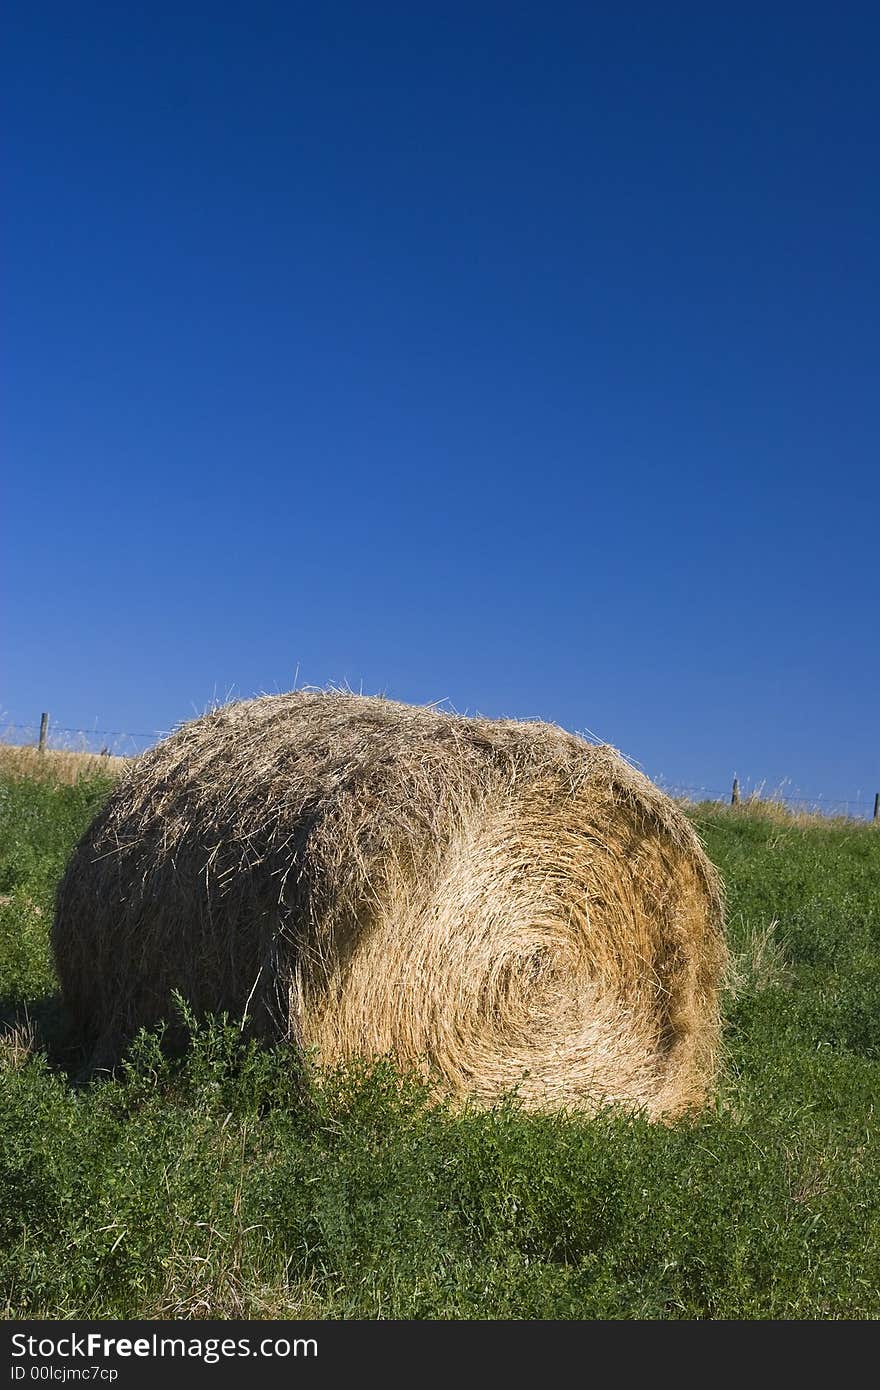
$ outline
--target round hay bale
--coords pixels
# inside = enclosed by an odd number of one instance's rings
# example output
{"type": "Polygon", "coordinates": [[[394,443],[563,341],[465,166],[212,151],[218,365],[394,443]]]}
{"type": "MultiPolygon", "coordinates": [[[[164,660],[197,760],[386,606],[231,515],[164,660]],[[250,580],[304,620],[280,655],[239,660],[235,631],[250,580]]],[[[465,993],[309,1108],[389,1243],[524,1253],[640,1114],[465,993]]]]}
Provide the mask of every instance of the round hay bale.
{"type": "Polygon", "coordinates": [[[171,993],[179,990],[197,1012],[227,1011],[260,1036],[315,1049],[322,1062],[384,1053],[427,1071],[447,1094],[491,1099],[514,1087],[527,1105],[593,1107],[610,1099],[644,1107],[652,1117],[675,1115],[703,1100],[713,1072],[719,1033],[718,992],[725,959],[721,887],[692,827],[680,809],[614,751],[543,723],[477,719],[346,693],[304,691],[229,704],[187,725],[136,761],[77,847],[59,890],[52,942],[65,1001],[93,1049],[93,1066],[112,1065],[137,1028],[173,1016],[171,993]]]}

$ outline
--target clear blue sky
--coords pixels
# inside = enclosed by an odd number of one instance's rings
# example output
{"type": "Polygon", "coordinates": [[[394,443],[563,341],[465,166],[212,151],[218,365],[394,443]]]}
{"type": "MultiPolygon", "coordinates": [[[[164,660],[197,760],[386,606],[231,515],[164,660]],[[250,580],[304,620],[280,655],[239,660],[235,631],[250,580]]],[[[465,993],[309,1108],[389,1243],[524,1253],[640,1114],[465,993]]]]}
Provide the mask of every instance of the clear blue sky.
{"type": "Polygon", "coordinates": [[[142,731],[172,727],[215,697],[339,681],[417,703],[446,697],[461,711],[548,718],[609,740],[668,783],[728,786],[732,774],[847,799],[880,788],[878,593],[880,354],[879,10],[869,5],[272,4],[85,4],[15,5],[5,33],[6,218],[3,303],[3,655],[0,707],[7,721],[29,721],[47,708],[60,725],[142,731]]]}

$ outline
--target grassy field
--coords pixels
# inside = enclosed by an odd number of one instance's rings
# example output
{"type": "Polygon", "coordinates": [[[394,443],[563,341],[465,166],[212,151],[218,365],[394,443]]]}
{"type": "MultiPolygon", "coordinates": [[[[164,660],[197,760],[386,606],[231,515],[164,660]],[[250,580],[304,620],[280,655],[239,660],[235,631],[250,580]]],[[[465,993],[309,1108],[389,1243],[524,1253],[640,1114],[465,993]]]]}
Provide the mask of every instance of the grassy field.
{"type": "Polygon", "coordinates": [[[17,766],[0,759],[0,1159],[0,1304],[6,1317],[633,1318],[874,1318],[880,1309],[880,831],[867,825],[789,818],[774,808],[697,806],[691,812],[728,884],[733,968],[726,999],[725,1063],[716,1105],[698,1120],[665,1128],[621,1115],[529,1117],[512,1101],[491,1111],[456,1114],[428,1106],[423,1089],[384,1066],[325,1074],[304,1103],[288,1055],[244,1048],[234,1028],[198,1026],[187,1062],[168,1063],[153,1037],[142,1038],[123,1076],[84,1087],[74,1086],[47,944],[54,887],[73,842],[108,791],[107,777],[17,766]]]}

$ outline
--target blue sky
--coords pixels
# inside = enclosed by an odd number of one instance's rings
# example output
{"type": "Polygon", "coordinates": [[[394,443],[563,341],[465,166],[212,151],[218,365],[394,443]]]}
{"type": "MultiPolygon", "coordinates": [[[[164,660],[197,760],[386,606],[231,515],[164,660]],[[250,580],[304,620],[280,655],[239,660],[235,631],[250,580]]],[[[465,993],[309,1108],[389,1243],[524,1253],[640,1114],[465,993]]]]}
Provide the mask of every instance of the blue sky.
{"type": "Polygon", "coordinates": [[[334,681],[416,702],[447,698],[459,711],[551,719],[609,740],[667,783],[727,787],[732,775],[843,799],[880,788],[877,477],[880,229],[876,71],[880,18],[874,6],[389,4],[111,5],[17,6],[6,26],[2,100],[7,131],[3,373],[2,668],[0,709],[8,722],[27,722],[47,708],[58,725],[138,731],[170,728],[218,697],[334,681]]]}

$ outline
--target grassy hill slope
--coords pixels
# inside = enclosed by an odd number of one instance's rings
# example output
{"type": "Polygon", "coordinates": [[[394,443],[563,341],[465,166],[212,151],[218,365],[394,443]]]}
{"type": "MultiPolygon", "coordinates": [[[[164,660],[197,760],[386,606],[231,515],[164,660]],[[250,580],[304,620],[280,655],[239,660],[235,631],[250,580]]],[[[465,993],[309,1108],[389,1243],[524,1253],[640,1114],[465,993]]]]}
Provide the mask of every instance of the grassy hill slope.
{"type": "Polygon", "coordinates": [[[77,1089],[72,1082],[47,944],[54,887],[71,846],[108,790],[107,778],[41,775],[7,764],[0,768],[0,1134],[0,1306],[7,1317],[686,1318],[874,1318],[880,1311],[880,834],[872,826],[791,819],[775,811],[697,806],[691,811],[728,886],[733,967],[726,999],[726,1058],[716,1105],[698,1120],[665,1128],[611,1112],[596,1118],[524,1115],[515,1104],[461,1114],[427,1106],[424,1090],[384,1066],[324,1074],[304,1105],[288,1054],[245,1049],[234,1027],[196,1027],[188,1060],[169,1064],[153,1038],[143,1038],[123,1076],[77,1089]]]}

